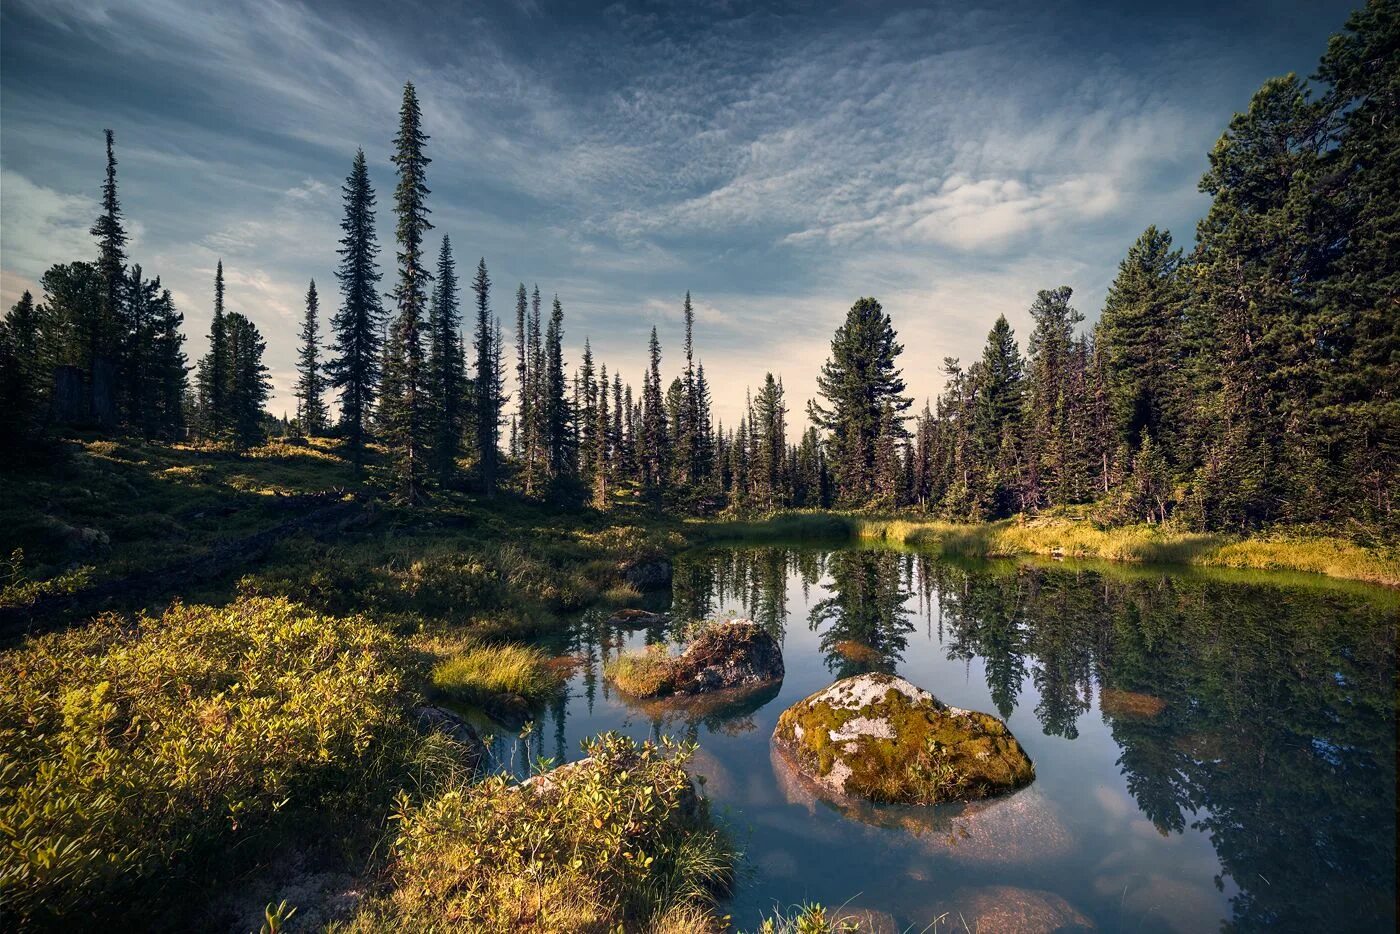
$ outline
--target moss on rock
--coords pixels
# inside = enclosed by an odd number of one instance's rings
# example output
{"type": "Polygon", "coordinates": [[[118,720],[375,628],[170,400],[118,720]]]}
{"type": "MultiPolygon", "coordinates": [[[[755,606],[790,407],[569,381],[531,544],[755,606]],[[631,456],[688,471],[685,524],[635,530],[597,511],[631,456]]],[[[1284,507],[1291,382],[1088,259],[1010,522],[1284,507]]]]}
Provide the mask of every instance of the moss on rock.
{"type": "Polygon", "coordinates": [[[988,714],[946,706],[929,693],[894,675],[869,673],[841,680],[792,706],[781,715],[774,735],[775,745],[802,771],[834,794],[882,802],[930,804],[952,800],[968,800],[1002,793],[1024,786],[1034,778],[1034,766],[1003,722],[988,714]]]}

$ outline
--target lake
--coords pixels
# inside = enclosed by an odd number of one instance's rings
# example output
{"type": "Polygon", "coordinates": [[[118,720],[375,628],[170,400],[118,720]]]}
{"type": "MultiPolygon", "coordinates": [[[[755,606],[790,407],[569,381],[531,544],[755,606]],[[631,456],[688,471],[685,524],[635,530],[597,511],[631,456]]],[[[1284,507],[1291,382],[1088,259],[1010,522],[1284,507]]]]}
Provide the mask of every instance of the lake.
{"type": "Polygon", "coordinates": [[[1103,930],[1394,930],[1396,922],[1396,633],[1400,594],[1308,576],[1040,562],[966,563],[893,550],[796,546],[745,546],[694,551],[676,561],[668,626],[632,632],[606,625],[603,613],[586,613],[554,648],[584,658],[564,698],[545,710],[526,739],[497,738],[496,756],[520,772],[535,758],[578,759],[580,739],[610,729],[640,738],[668,734],[700,743],[693,765],[714,808],[746,855],[730,911],[738,928],[752,929],[764,913],[809,901],[886,911],[900,927],[951,929],[980,917],[984,929],[1094,926],[1103,930]],[[1037,766],[1031,786],[999,801],[933,807],[837,807],[816,796],[771,754],[770,738],[778,716],[789,705],[841,677],[867,670],[894,671],[947,703],[1001,715],[1037,766]],[[616,652],[658,642],[678,644],[684,621],[733,612],[768,626],[783,644],[786,675],[780,687],[728,703],[645,703],[620,696],[602,677],[602,663],[616,652]]]}

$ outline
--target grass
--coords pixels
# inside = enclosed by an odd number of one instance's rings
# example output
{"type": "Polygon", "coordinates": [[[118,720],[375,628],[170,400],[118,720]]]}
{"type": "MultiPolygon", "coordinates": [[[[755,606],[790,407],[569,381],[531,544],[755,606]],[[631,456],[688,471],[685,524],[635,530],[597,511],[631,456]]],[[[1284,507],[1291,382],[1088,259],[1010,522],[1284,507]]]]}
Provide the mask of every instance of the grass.
{"type": "Polygon", "coordinates": [[[673,666],[666,645],[649,645],[640,651],[621,653],[604,663],[604,675],[625,693],[638,697],[651,697],[670,693],[673,685],[673,666]]]}
{"type": "Polygon", "coordinates": [[[492,645],[464,645],[432,668],[432,686],[452,699],[472,703],[482,703],[502,694],[517,695],[530,702],[539,702],[554,696],[563,688],[563,681],[548,654],[537,648],[518,644],[492,645]]]}
{"type": "Polygon", "coordinates": [[[767,538],[786,541],[855,539],[937,551],[948,556],[987,558],[1032,555],[1095,558],[1118,562],[1189,565],[1264,570],[1292,570],[1389,586],[1400,586],[1400,546],[1377,544],[1360,544],[1339,536],[1278,532],[1247,538],[1152,525],[1100,528],[1088,520],[1069,517],[1020,518],[980,524],[963,524],[920,518],[798,512],[781,514],[762,522],[717,522],[695,532],[697,540],[720,541],[732,538],[767,538]]]}

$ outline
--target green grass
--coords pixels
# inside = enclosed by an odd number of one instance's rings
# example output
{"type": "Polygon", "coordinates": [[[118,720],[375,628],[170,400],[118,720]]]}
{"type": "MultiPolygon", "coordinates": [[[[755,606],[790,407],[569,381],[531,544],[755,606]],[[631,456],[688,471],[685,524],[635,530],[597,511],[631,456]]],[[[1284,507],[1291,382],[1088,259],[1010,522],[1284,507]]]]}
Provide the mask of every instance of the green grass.
{"type": "Polygon", "coordinates": [[[605,662],[603,674],[625,693],[638,697],[651,697],[670,693],[672,688],[673,668],[668,651],[664,645],[652,645],[638,651],[621,653],[605,662]]]}
{"type": "Polygon", "coordinates": [[[501,694],[518,695],[533,703],[555,696],[562,689],[563,681],[556,668],[550,665],[550,655],[537,648],[517,644],[491,645],[465,645],[434,666],[431,677],[433,686],[450,698],[470,703],[481,703],[501,694]]]}

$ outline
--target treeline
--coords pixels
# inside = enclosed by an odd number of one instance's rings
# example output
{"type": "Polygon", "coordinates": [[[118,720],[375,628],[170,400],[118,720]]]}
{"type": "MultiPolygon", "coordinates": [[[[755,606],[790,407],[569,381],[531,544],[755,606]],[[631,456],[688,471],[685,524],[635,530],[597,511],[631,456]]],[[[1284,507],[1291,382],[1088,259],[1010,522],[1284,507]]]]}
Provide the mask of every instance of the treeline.
{"type": "Polygon", "coordinates": [[[1394,0],[1371,0],[1330,43],[1313,84],[1292,76],[1268,81],[1217,142],[1200,187],[1214,199],[1188,255],[1164,231],[1150,226],[1124,257],[1097,324],[1086,333],[1067,286],[1038,293],[1024,353],[1004,316],[992,326],[980,360],[944,359],[945,390],[915,415],[900,369],[901,346],[889,317],[874,298],[857,300],[835,334],[800,436],[789,439],[790,410],[781,378],[769,372],[749,395],[738,425],[723,426],[712,415],[711,387],[695,351],[691,297],[684,296],[682,366],[668,382],[655,327],[639,389],[595,357],[587,341],[576,369],[563,358],[564,310],[557,294],[545,313],[539,286],[515,288],[513,350],[506,348],[484,258],[472,278],[473,307],[464,323],[453,246],[444,234],[430,263],[429,155],[415,88],[405,85],[394,149],[395,260],[391,289],[382,293],[374,191],[361,150],[343,187],[338,304],[323,345],[317,285],[308,285],[298,364],[296,421],[279,425],[264,412],[268,392],[262,335],[248,317],[225,310],[222,263],[216,272],[209,346],[188,389],[179,323],[168,293],[126,263],[110,131],[96,261],[55,266],[44,277],[44,304],[25,294],[0,331],[8,430],[18,437],[79,414],[91,424],[167,439],[185,432],[246,447],[270,431],[338,435],[358,467],[371,440],[388,450],[398,497],[413,504],[440,488],[473,485],[488,497],[504,486],[527,496],[611,505],[623,491],[685,511],[811,507],[913,509],[957,519],[985,519],[1088,503],[1104,521],[1177,521],[1203,528],[1246,529],[1282,522],[1395,527],[1393,493],[1400,450],[1400,106],[1400,20],[1394,0]]]}

